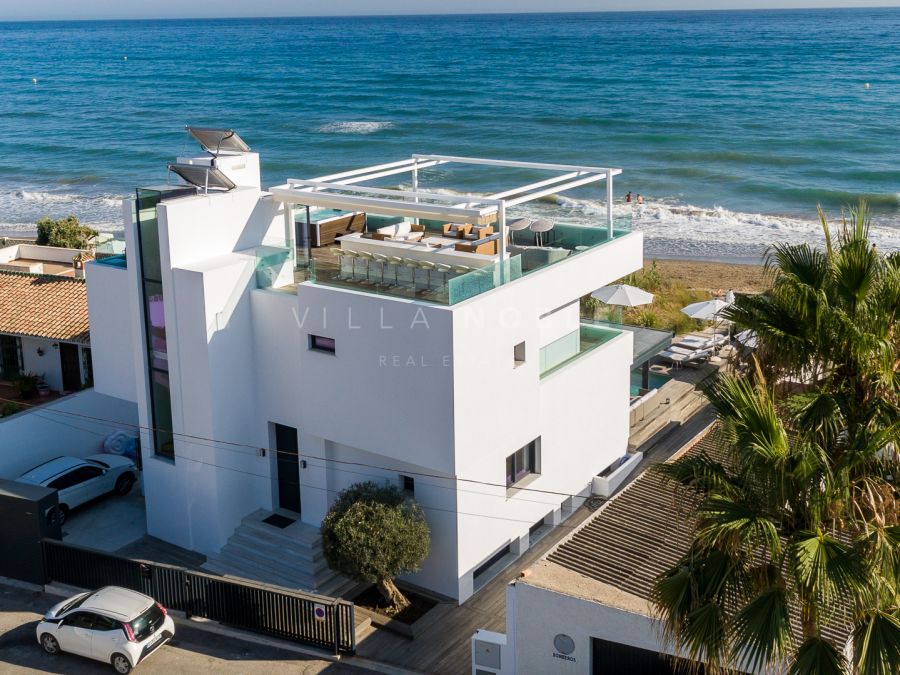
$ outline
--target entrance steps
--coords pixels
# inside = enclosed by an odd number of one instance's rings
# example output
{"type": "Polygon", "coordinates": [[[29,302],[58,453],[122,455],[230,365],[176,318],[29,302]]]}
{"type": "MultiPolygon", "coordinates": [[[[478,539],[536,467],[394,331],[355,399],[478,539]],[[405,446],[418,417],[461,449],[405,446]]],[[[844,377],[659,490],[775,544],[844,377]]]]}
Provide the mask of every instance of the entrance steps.
{"type": "Polygon", "coordinates": [[[319,529],[298,520],[283,529],[263,522],[271,513],[263,510],[259,510],[245,517],[219,553],[210,555],[202,566],[204,570],[227,577],[236,577],[279,586],[311,592],[332,597],[350,597],[362,586],[329,568],[324,557],[319,529]]]}

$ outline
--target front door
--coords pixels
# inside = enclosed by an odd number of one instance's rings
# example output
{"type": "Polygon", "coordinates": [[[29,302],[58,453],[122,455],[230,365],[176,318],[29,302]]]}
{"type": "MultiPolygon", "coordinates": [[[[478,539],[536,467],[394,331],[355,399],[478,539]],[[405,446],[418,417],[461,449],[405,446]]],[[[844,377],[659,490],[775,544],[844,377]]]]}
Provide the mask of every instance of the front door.
{"type": "Polygon", "coordinates": [[[7,380],[12,380],[19,376],[21,371],[20,366],[20,355],[19,338],[12,336],[4,335],[0,335],[0,379],[7,380]]]}
{"type": "Polygon", "coordinates": [[[74,344],[61,342],[59,345],[63,389],[66,391],[76,391],[80,390],[82,384],[78,350],[78,346],[74,344]]]}
{"type": "Polygon", "coordinates": [[[299,460],[298,437],[297,430],[292,427],[275,424],[275,440],[277,463],[278,489],[278,499],[279,507],[299,514],[301,510],[299,460]]]}

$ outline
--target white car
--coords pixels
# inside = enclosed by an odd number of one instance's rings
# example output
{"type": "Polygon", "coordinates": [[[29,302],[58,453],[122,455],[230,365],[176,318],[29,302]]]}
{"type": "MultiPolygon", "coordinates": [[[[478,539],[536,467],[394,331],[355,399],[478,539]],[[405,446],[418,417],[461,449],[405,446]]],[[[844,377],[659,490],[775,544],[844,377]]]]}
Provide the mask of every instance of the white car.
{"type": "Polygon", "coordinates": [[[174,623],[164,607],[146,595],[120,587],[110,586],[95,591],[83,593],[57,604],[47,612],[36,628],[37,640],[47,654],[68,652],[111,664],[117,673],[125,675],[157,649],[173,638],[175,631],[174,623]]]}
{"type": "Polygon", "coordinates": [[[70,510],[100,496],[113,492],[124,495],[129,492],[137,479],[137,468],[131,460],[118,455],[106,454],[97,454],[82,459],[68,456],[57,457],[30,470],[19,477],[17,481],[58,489],[58,506],[54,507],[47,515],[50,520],[63,524],[70,510]]]}

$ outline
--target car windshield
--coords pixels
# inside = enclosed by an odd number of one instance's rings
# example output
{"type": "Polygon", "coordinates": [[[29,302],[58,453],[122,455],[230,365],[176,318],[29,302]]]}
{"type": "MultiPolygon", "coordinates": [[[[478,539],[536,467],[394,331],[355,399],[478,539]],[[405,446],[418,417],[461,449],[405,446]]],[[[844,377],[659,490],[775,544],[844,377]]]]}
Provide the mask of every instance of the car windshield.
{"type": "Polygon", "coordinates": [[[66,611],[80,607],[87,598],[89,597],[90,593],[84,593],[74,598],[68,603],[62,607],[58,610],[57,614],[61,614],[66,611]]]}
{"type": "Polygon", "coordinates": [[[137,641],[142,641],[151,635],[160,627],[164,620],[164,614],[156,604],[154,604],[138,617],[130,622],[134,634],[137,641]]]}

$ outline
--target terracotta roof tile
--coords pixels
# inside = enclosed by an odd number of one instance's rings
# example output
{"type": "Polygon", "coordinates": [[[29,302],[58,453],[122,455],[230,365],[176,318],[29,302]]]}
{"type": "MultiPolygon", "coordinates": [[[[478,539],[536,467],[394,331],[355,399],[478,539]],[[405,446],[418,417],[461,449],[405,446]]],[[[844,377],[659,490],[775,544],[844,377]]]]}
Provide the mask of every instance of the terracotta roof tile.
{"type": "Polygon", "coordinates": [[[4,333],[85,343],[89,343],[89,322],[86,286],[84,280],[50,275],[39,275],[10,272],[0,272],[0,333],[4,333]]]}

